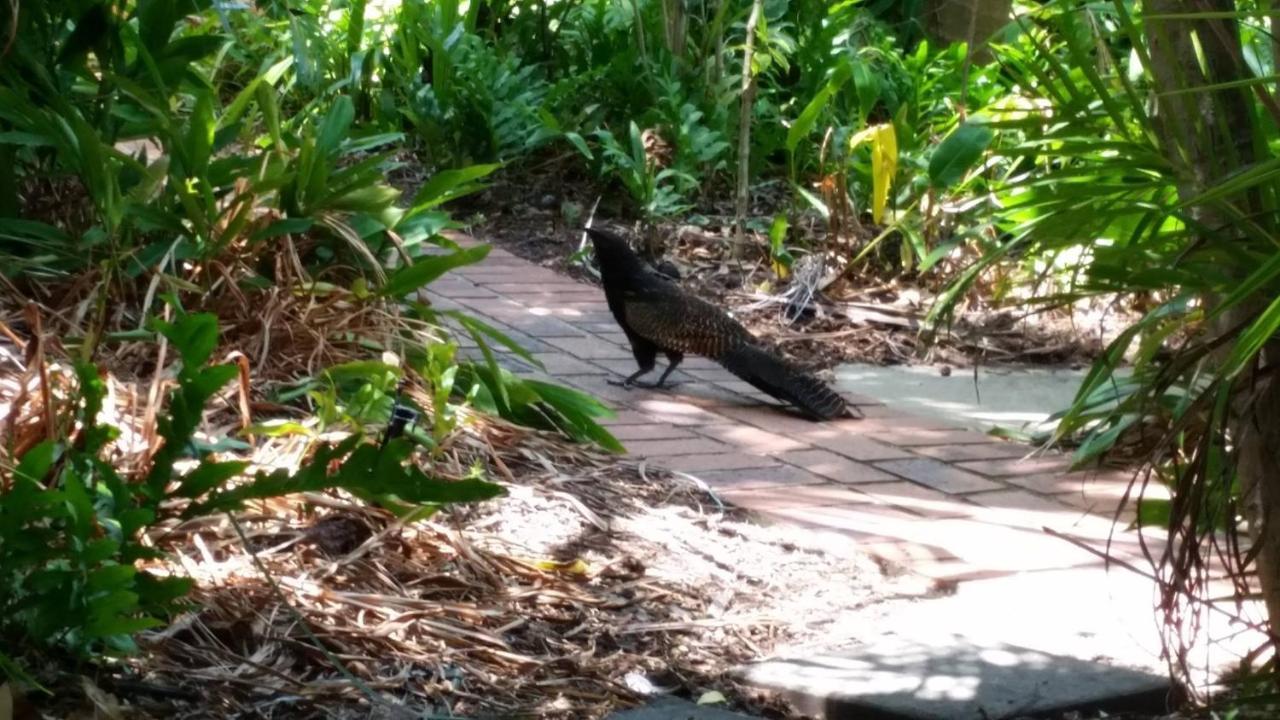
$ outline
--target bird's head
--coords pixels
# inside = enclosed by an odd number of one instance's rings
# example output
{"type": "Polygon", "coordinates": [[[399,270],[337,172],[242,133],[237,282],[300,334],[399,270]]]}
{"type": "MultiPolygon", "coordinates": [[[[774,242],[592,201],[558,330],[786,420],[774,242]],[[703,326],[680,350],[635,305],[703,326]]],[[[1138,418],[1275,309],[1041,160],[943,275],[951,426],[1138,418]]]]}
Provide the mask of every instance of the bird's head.
{"type": "Polygon", "coordinates": [[[603,272],[607,272],[612,269],[621,270],[641,265],[637,255],[631,249],[624,238],[610,231],[596,228],[586,228],[586,232],[592,240],[597,260],[603,272]]]}
{"type": "Polygon", "coordinates": [[[591,239],[595,248],[597,253],[604,252],[619,252],[624,253],[631,252],[625,239],[615,233],[604,229],[587,227],[585,231],[591,239]]]}

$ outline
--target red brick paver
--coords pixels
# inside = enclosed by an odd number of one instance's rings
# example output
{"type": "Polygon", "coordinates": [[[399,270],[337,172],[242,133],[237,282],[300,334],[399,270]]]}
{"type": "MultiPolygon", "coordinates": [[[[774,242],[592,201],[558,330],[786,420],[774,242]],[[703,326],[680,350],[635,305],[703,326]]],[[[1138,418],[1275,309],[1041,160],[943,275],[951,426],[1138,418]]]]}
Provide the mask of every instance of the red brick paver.
{"type": "MultiPolygon", "coordinates": [[[[1128,479],[1114,474],[1067,473],[1068,459],[1056,454],[1032,455],[1033,448],[999,440],[941,419],[914,416],[865,397],[847,397],[866,417],[818,424],[799,417],[709,360],[689,356],[672,378],[681,384],[671,390],[624,389],[608,383],[635,370],[633,356],[598,287],[578,282],[494,248],[482,264],[463,268],[433,284],[427,296],[436,307],[460,309],[492,324],[528,346],[553,379],[592,393],[616,409],[617,417],[603,421],[633,455],[657,466],[695,475],[723,499],[753,511],[768,521],[788,523],[844,538],[895,567],[940,580],[963,581],[1062,568],[1097,568],[1099,558],[1042,530],[1047,528],[1099,547],[1112,535],[1111,521],[1123,498],[1128,479]]],[[[1135,534],[1117,527],[1110,542],[1123,555],[1136,557],[1141,551],[1135,534]]],[[[500,358],[522,374],[534,372],[507,351],[500,358]]],[[[471,238],[454,237],[461,246],[476,244],[471,238]]]]}

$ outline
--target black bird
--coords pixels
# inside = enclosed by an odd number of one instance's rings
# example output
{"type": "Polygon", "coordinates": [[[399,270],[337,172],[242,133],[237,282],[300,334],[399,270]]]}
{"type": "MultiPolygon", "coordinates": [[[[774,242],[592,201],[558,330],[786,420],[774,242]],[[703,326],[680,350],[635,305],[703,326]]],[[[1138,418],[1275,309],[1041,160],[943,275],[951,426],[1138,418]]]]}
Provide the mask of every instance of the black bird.
{"type": "Polygon", "coordinates": [[[670,363],[653,387],[660,388],[687,353],[705,356],[719,363],[732,373],[769,395],[792,404],[814,419],[827,420],[849,414],[845,401],[820,380],[764,348],[748,330],[717,307],[686,292],[647,266],[622,238],[608,231],[588,228],[600,268],[603,287],[610,310],[629,339],[639,370],[618,384],[633,386],[638,378],[654,369],[657,353],[662,351],[670,363]]]}

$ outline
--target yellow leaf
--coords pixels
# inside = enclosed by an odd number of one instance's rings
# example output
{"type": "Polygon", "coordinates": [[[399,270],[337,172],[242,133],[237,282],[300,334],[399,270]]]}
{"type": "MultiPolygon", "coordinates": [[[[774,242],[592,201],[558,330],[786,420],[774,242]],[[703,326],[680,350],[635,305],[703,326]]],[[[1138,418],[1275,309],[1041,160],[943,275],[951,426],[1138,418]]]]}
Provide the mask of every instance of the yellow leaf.
{"type": "Polygon", "coordinates": [[[587,563],[579,558],[569,561],[541,560],[534,562],[535,566],[544,571],[559,572],[577,575],[585,575],[589,572],[589,567],[587,563]]]}
{"type": "Polygon", "coordinates": [[[780,262],[774,261],[772,264],[772,268],[774,272],[779,279],[784,280],[788,277],[789,271],[787,267],[780,262]]]}
{"type": "Polygon", "coordinates": [[[874,222],[881,223],[887,203],[888,195],[897,170],[898,151],[894,129],[891,123],[876,125],[872,143],[873,200],[872,206],[874,222]]]}

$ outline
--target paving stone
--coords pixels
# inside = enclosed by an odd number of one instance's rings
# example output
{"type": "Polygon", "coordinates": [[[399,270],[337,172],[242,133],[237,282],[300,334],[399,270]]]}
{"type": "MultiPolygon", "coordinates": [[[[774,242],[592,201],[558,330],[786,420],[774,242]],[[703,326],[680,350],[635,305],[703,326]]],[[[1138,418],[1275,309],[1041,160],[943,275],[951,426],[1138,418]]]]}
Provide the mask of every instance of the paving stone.
{"type": "Polygon", "coordinates": [[[616,319],[611,312],[602,293],[595,300],[579,298],[556,303],[556,308],[564,310],[570,315],[583,320],[589,315],[595,316],[591,322],[613,322],[613,331],[621,330],[616,323],[616,319]]]}
{"type": "Polygon", "coordinates": [[[705,370],[723,367],[714,361],[704,357],[703,356],[686,356],[680,367],[687,369],[700,369],[705,370]]]}
{"type": "MultiPolygon", "coordinates": [[[[638,370],[637,361],[632,357],[622,358],[603,358],[593,360],[593,364],[603,368],[612,374],[627,377],[638,370]]],[[[650,375],[642,376],[641,382],[655,382],[667,366],[661,360],[650,375]]]]}
{"type": "Polygon", "coordinates": [[[679,425],[705,425],[722,424],[727,422],[726,418],[719,414],[681,400],[664,398],[645,393],[636,393],[632,407],[646,414],[654,420],[679,425]]]}
{"type": "Polygon", "coordinates": [[[1025,445],[1011,442],[961,445],[918,446],[911,449],[915,453],[947,462],[961,462],[979,460],[992,460],[1018,458],[1025,456],[1034,450],[1025,445]]]}
{"type": "Polygon", "coordinates": [[[637,411],[625,409],[615,409],[615,417],[611,418],[603,418],[599,420],[599,423],[609,428],[638,425],[650,425],[654,424],[654,420],[650,417],[637,411]]]}
{"type": "Polygon", "coordinates": [[[562,351],[546,352],[530,353],[534,358],[542,362],[548,372],[554,375],[564,376],[571,375],[591,375],[595,374],[604,375],[608,372],[597,365],[577,359],[562,351]]]}
{"type": "Polygon", "coordinates": [[[1077,511],[1064,501],[1018,489],[1008,489],[989,492],[975,493],[965,496],[970,502],[989,508],[1023,510],[1054,513],[1062,513],[1071,512],[1078,515],[1077,511]]]}
{"type": "Polygon", "coordinates": [[[531,283],[549,283],[554,282],[561,277],[553,271],[535,266],[527,265],[493,265],[481,264],[458,268],[455,272],[479,284],[486,285],[526,282],[531,283]]]}
{"type": "Polygon", "coordinates": [[[498,295],[491,290],[462,279],[454,281],[447,281],[442,279],[433,282],[430,286],[432,292],[446,298],[455,299],[465,299],[494,298],[498,295]]]}
{"type": "Polygon", "coordinates": [[[729,387],[734,384],[739,385],[745,391],[752,391],[756,389],[748,383],[737,379],[734,375],[724,368],[717,365],[711,368],[693,368],[688,371],[690,375],[699,379],[713,382],[727,388],[734,389],[729,387]]]}
{"type": "Polygon", "coordinates": [[[814,422],[777,406],[745,406],[717,409],[718,413],[738,421],[773,432],[787,435],[809,444],[826,449],[855,460],[865,461],[915,457],[911,452],[862,437],[860,433],[859,420],[852,419],[823,422],[814,422]]]}
{"type": "Polygon", "coordinates": [[[1003,485],[930,458],[912,458],[914,459],[894,460],[876,463],[877,467],[904,478],[946,493],[962,493],[1001,489],[1003,485]]]}
{"type": "Polygon", "coordinates": [[[996,442],[991,436],[968,430],[951,430],[904,427],[869,432],[870,437],[884,443],[906,447],[937,445],[970,444],[984,444],[996,442]]]}
{"type": "MultiPolygon", "coordinates": [[[[779,401],[744,381],[735,380],[729,380],[713,381],[717,386],[738,394],[745,398],[749,398],[758,402],[773,405],[777,405],[779,401]]],[[[697,371],[712,375],[716,374],[715,371],[697,371]]]]}
{"type": "Polygon", "coordinates": [[[870,465],[854,461],[828,450],[820,449],[809,449],[783,453],[778,457],[783,461],[840,483],[854,484],[894,480],[893,476],[870,465]]]}
{"type": "Polygon", "coordinates": [[[696,437],[684,439],[643,440],[630,442],[627,446],[628,452],[634,455],[642,456],[657,460],[671,456],[704,454],[713,453],[728,453],[734,451],[731,447],[722,443],[703,437],[696,437]]]}
{"type": "Polygon", "coordinates": [[[639,391],[610,383],[611,375],[594,373],[593,374],[571,375],[566,374],[559,376],[560,381],[571,385],[590,394],[598,399],[607,401],[615,407],[626,407],[633,403],[639,391]]]}
{"type": "Polygon", "coordinates": [[[607,330],[601,330],[588,327],[589,323],[579,323],[578,325],[584,332],[588,332],[604,341],[616,344],[625,347],[630,347],[629,339],[622,331],[616,331],[617,325],[613,325],[613,331],[607,330]]]}
{"type": "Polygon", "coordinates": [[[525,315],[510,318],[506,321],[510,326],[530,335],[540,338],[567,337],[585,337],[586,333],[569,323],[558,318],[546,316],[525,315]]]}
{"type": "Polygon", "coordinates": [[[694,474],[714,489],[735,488],[744,489],[824,483],[822,479],[789,466],[777,465],[774,459],[762,456],[733,453],[728,454],[696,455],[673,457],[663,463],[668,468],[694,474]]]}
{"type": "Polygon", "coordinates": [[[611,315],[607,320],[591,321],[575,321],[576,325],[585,331],[590,332],[608,340],[622,344],[627,342],[625,335],[621,331],[615,319],[611,315]],[[610,337],[610,335],[616,335],[621,337],[610,337]]]}
{"type": "MultiPolygon", "coordinates": [[[[715,384],[703,381],[695,380],[691,382],[685,382],[670,391],[671,395],[691,404],[710,409],[734,408],[761,405],[761,400],[746,397],[738,393],[722,388],[715,384]]],[[[777,403],[771,397],[767,404],[777,403]]]]}
{"type": "Polygon", "coordinates": [[[858,485],[858,490],[883,503],[927,517],[937,519],[963,517],[972,517],[973,513],[979,507],[966,503],[962,498],[908,481],[894,481],[858,485]]]}
{"type": "Polygon", "coordinates": [[[611,434],[617,439],[624,442],[635,440],[650,440],[692,438],[697,437],[691,431],[666,424],[640,424],[636,425],[623,425],[610,429],[611,434]]]}
{"type": "Polygon", "coordinates": [[[831,451],[857,461],[867,462],[894,459],[908,459],[913,457],[911,453],[903,449],[882,442],[846,432],[832,431],[814,431],[799,434],[799,437],[814,445],[831,451]]]}
{"type": "MultiPolygon", "coordinates": [[[[863,501],[835,506],[792,508],[782,508],[772,511],[771,515],[810,528],[838,531],[861,542],[873,542],[900,541],[919,542],[920,526],[925,525],[918,516],[877,503],[863,501]]],[[[943,546],[935,543],[920,543],[926,545],[943,546]]]]}
{"type": "Polygon", "coordinates": [[[716,439],[733,446],[745,452],[756,454],[772,454],[801,449],[807,447],[804,443],[797,440],[753,427],[740,425],[708,425],[697,428],[699,433],[716,439]]]}
{"type": "Polygon", "coordinates": [[[584,360],[595,359],[633,359],[631,351],[616,345],[604,342],[592,337],[547,337],[546,342],[566,352],[573,357],[584,360]]]}
{"type": "Polygon", "coordinates": [[[722,498],[740,507],[761,512],[767,512],[784,508],[828,506],[874,502],[870,499],[845,486],[827,483],[828,484],[775,487],[739,488],[732,485],[719,492],[722,498]]]}
{"type": "Polygon", "coordinates": [[[552,313],[566,321],[585,328],[589,326],[597,326],[603,323],[613,322],[613,327],[617,328],[616,322],[613,321],[613,317],[605,307],[591,310],[583,310],[571,308],[557,307],[552,313]]]}
{"type": "Polygon", "coordinates": [[[1069,456],[1058,454],[1053,455],[999,460],[985,460],[957,463],[957,467],[991,477],[1013,476],[1065,471],[1069,469],[1071,460],[1069,456]]]}
{"type": "Polygon", "coordinates": [[[598,287],[582,283],[562,280],[558,282],[532,284],[528,283],[496,283],[488,285],[489,289],[507,296],[524,295],[539,295],[554,296],[562,294],[581,293],[589,293],[598,298],[602,291],[598,287]]]}
{"type": "Polygon", "coordinates": [[[939,636],[889,635],[839,654],[780,658],[750,665],[742,671],[750,684],[783,692],[800,710],[828,720],[998,720],[1081,711],[1164,711],[1171,687],[1166,677],[1050,654],[1013,644],[978,641],[954,634],[939,636]]]}

